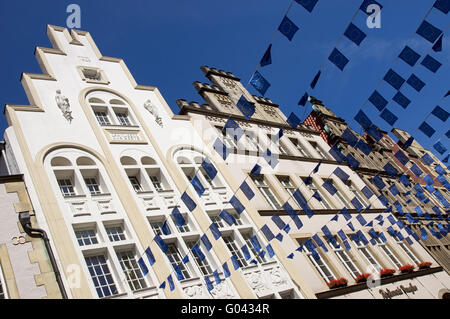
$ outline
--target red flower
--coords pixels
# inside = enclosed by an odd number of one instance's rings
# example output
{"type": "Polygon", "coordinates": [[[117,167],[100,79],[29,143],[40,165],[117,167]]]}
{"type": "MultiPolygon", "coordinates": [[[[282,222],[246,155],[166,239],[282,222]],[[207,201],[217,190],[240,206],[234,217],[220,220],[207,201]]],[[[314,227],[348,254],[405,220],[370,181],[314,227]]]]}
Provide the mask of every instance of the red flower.
{"type": "Polygon", "coordinates": [[[348,282],[347,279],[343,278],[340,278],[336,280],[332,280],[329,282],[327,284],[330,289],[344,287],[345,285],[346,287],[348,282]]]}
{"type": "Polygon", "coordinates": [[[369,277],[371,277],[371,274],[369,273],[361,273],[363,274],[359,274],[355,279],[355,282],[358,283],[362,282],[366,282],[369,277]]]}
{"type": "Polygon", "coordinates": [[[389,269],[385,268],[387,269],[382,269],[380,272],[380,276],[387,276],[392,275],[397,271],[394,269],[389,269]]]}
{"type": "Polygon", "coordinates": [[[413,271],[415,267],[415,266],[408,264],[409,265],[405,265],[399,268],[399,270],[403,273],[408,273],[413,272],[413,271]]]}
{"type": "Polygon", "coordinates": [[[425,269],[430,268],[430,267],[432,263],[430,262],[423,262],[417,265],[419,269],[425,269]]]}

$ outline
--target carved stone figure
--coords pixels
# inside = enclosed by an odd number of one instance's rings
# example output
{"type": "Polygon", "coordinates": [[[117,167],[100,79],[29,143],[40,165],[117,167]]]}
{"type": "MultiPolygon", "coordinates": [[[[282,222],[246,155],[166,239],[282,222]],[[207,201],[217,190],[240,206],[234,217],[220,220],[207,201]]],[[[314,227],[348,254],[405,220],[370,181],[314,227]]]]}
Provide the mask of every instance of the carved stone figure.
{"type": "Polygon", "coordinates": [[[276,267],[269,271],[272,282],[272,284],[275,286],[281,286],[287,284],[287,281],[282,271],[279,267],[276,267]]]}
{"type": "Polygon", "coordinates": [[[150,100],[147,100],[144,104],[144,108],[148,110],[150,114],[152,114],[154,117],[156,122],[159,126],[163,127],[163,124],[162,119],[159,115],[158,111],[155,105],[154,106],[150,100]]]}
{"type": "Polygon", "coordinates": [[[258,294],[263,294],[267,290],[267,286],[264,280],[262,273],[258,271],[259,272],[253,272],[245,274],[246,279],[251,288],[258,294]]]}
{"type": "Polygon", "coordinates": [[[234,294],[231,289],[226,282],[221,282],[221,283],[215,286],[213,290],[211,290],[211,293],[215,299],[231,299],[235,297],[234,294]]]}
{"type": "Polygon", "coordinates": [[[66,119],[70,124],[73,119],[72,115],[72,111],[70,109],[70,104],[68,98],[62,95],[61,90],[57,90],[56,93],[56,101],[57,105],[60,109],[62,112],[65,119],[66,119]]]}
{"type": "Polygon", "coordinates": [[[205,295],[204,288],[200,285],[196,286],[192,286],[184,288],[183,290],[186,296],[193,299],[204,299],[208,297],[205,295]]]}

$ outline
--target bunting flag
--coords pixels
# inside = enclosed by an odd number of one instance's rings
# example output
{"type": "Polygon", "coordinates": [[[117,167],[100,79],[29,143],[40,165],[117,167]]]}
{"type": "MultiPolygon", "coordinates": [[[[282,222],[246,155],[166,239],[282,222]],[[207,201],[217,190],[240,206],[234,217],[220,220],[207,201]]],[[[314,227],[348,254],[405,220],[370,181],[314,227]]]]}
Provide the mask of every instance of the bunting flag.
{"type": "Polygon", "coordinates": [[[443,155],[447,150],[448,149],[444,147],[441,142],[438,142],[434,144],[433,147],[439,154],[443,155]]]}
{"type": "Polygon", "coordinates": [[[434,183],[434,181],[431,175],[427,174],[424,178],[424,179],[428,186],[429,185],[433,185],[434,183]]]}
{"type": "Polygon", "coordinates": [[[167,223],[167,221],[166,219],[161,227],[161,230],[164,235],[170,235],[171,233],[169,227],[167,223]]]}
{"type": "Polygon", "coordinates": [[[214,179],[218,173],[217,170],[210,160],[207,158],[206,157],[202,163],[202,168],[203,168],[205,172],[211,180],[215,180],[214,179]]]}
{"type": "Polygon", "coordinates": [[[231,258],[234,269],[235,270],[239,269],[240,268],[240,264],[236,256],[237,255],[232,255],[232,257],[231,258]]]}
{"type": "Polygon", "coordinates": [[[436,1],[433,6],[435,8],[439,10],[445,14],[449,14],[448,13],[450,9],[450,1],[448,0],[436,0],[436,1]]]}
{"type": "Polygon", "coordinates": [[[422,132],[427,136],[430,138],[433,136],[436,131],[427,123],[424,121],[419,127],[418,129],[422,132]]]}
{"type": "Polygon", "coordinates": [[[244,244],[241,248],[241,250],[243,254],[246,261],[250,260],[251,258],[251,256],[248,248],[246,244],[244,244]]]}
{"type": "Polygon", "coordinates": [[[222,212],[218,215],[230,226],[232,226],[236,223],[236,219],[227,211],[226,210],[222,210],[222,212]]]}
{"type": "Polygon", "coordinates": [[[213,277],[214,275],[216,285],[220,284],[222,281],[217,270],[216,269],[213,273],[213,277]]]}
{"type": "Polygon", "coordinates": [[[372,123],[372,122],[366,114],[361,110],[359,110],[359,111],[355,117],[354,116],[355,121],[359,123],[364,130],[368,130],[368,129],[372,123]]]}
{"type": "Polygon", "coordinates": [[[416,164],[412,164],[414,165],[409,169],[418,177],[420,177],[423,173],[423,172],[416,164]]]}
{"type": "Polygon", "coordinates": [[[421,239],[425,241],[428,237],[428,234],[424,228],[420,228],[421,234],[421,239]]]}
{"type": "Polygon", "coordinates": [[[204,186],[201,183],[201,182],[197,176],[193,176],[195,177],[191,180],[191,183],[200,198],[203,194],[204,194],[205,190],[204,186]]]}
{"type": "Polygon", "coordinates": [[[357,142],[358,142],[358,139],[352,132],[349,128],[345,128],[347,129],[342,133],[341,137],[352,147],[355,147],[357,142]]]}
{"type": "Polygon", "coordinates": [[[389,202],[385,195],[381,194],[377,197],[383,205],[384,206],[388,206],[389,204],[389,202]]]}
{"type": "Polygon", "coordinates": [[[402,175],[399,179],[405,187],[409,187],[410,186],[410,182],[407,176],[406,175],[402,175]]]}
{"type": "Polygon", "coordinates": [[[332,182],[329,180],[325,180],[325,181],[322,186],[324,188],[333,196],[337,191],[337,190],[334,186],[332,182]]]}
{"type": "Polygon", "coordinates": [[[255,235],[250,238],[250,242],[251,242],[256,252],[258,252],[262,249],[260,244],[256,236],[257,235],[255,235]]]}
{"type": "Polygon", "coordinates": [[[261,229],[262,233],[264,234],[266,238],[269,242],[273,239],[275,238],[275,236],[268,226],[266,225],[264,225],[261,229]]]}
{"type": "Polygon", "coordinates": [[[285,15],[278,29],[289,41],[293,41],[292,40],[295,34],[299,29],[299,28],[286,16],[285,15]]]}
{"type": "Polygon", "coordinates": [[[286,224],[281,218],[278,214],[274,214],[271,219],[280,230],[283,230],[286,225],[286,224]]]}
{"type": "Polygon", "coordinates": [[[368,7],[373,4],[378,5],[382,10],[383,6],[381,4],[374,0],[364,0],[360,7],[360,10],[369,15],[369,13],[373,13],[370,11],[368,11],[368,7]]]}
{"type": "Polygon", "coordinates": [[[207,287],[207,290],[210,291],[214,289],[214,287],[209,278],[210,277],[204,277],[205,282],[207,287]]]}
{"type": "Polygon", "coordinates": [[[349,244],[347,240],[347,237],[343,230],[341,230],[337,232],[338,235],[341,239],[344,244],[344,245],[346,249],[347,250],[351,250],[351,246],[349,244]]]}
{"type": "Polygon", "coordinates": [[[320,160],[318,164],[317,164],[312,172],[314,174],[318,173],[320,167],[322,163],[322,160],[320,160]]]}
{"type": "Polygon", "coordinates": [[[142,257],[138,259],[138,265],[139,265],[144,276],[146,276],[147,275],[149,271],[148,268],[145,263],[142,257]]]}
{"type": "Polygon", "coordinates": [[[329,153],[340,165],[346,158],[338,148],[337,145],[334,145],[334,146],[330,148],[329,153]]]}
{"type": "Polygon", "coordinates": [[[279,161],[277,157],[279,157],[276,155],[271,153],[270,149],[267,149],[265,153],[264,152],[263,157],[266,161],[274,170],[277,165],[278,165],[279,161]]]}
{"type": "Polygon", "coordinates": [[[190,197],[185,191],[181,197],[181,198],[184,203],[189,210],[190,211],[192,212],[197,206],[197,205],[190,197]]]}
{"type": "Polygon", "coordinates": [[[260,176],[262,168],[260,165],[256,164],[255,165],[252,169],[250,173],[250,175],[255,176],[260,176]]]}
{"type": "Polygon", "coordinates": [[[393,184],[389,187],[389,191],[393,194],[391,195],[396,196],[400,193],[398,189],[395,184],[393,184]]]}
{"type": "Polygon", "coordinates": [[[175,222],[177,226],[181,227],[182,226],[185,224],[185,220],[179,210],[178,207],[175,207],[172,211],[172,215],[175,222]]]}
{"type": "Polygon", "coordinates": [[[321,229],[325,236],[331,243],[334,246],[339,246],[339,245],[334,238],[334,237],[331,233],[328,227],[326,225],[321,228],[321,229]]]}
{"type": "Polygon", "coordinates": [[[154,256],[149,246],[145,251],[145,253],[150,264],[150,266],[153,266],[154,265],[156,261],[154,256]]]}
{"type": "Polygon", "coordinates": [[[223,160],[226,160],[228,156],[230,153],[229,149],[225,146],[219,138],[217,138],[213,146],[214,150],[220,155],[223,160]]]}
{"type": "Polygon", "coordinates": [[[398,117],[389,110],[387,109],[389,108],[385,108],[380,115],[380,117],[384,120],[389,124],[392,126],[395,124],[398,119],[398,117]]]}
{"type": "Polygon", "coordinates": [[[445,123],[450,115],[450,113],[449,113],[439,106],[436,106],[431,113],[432,114],[442,121],[445,123]]]}
{"type": "Polygon", "coordinates": [[[421,80],[414,74],[413,74],[408,78],[407,83],[418,92],[420,92],[426,84],[421,80]]]}
{"type": "Polygon", "coordinates": [[[171,275],[169,275],[167,279],[168,283],[169,283],[170,291],[173,291],[175,288],[175,286],[171,275]]]}
{"type": "Polygon", "coordinates": [[[363,210],[364,208],[363,206],[357,198],[356,197],[352,199],[351,202],[355,208],[357,212],[359,212],[363,210]]]}
{"type": "Polygon", "coordinates": [[[405,47],[400,54],[399,57],[401,59],[405,62],[412,67],[414,67],[414,66],[420,58],[421,56],[416,52],[408,46],[405,46],[405,47]]]}
{"type": "Polygon", "coordinates": [[[418,34],[433,44],[435,43],[438,38],[442,33],[442,31],[426,21],[423,21],[421,25],[419,27],[416,32],[418,34]]]}
{"type": "Polygon", "coordinates": [[[209,239],[206,234],[203,234],[201,238],[201,240],[207,251],[210,251],[212,249],[212,245],[209,239]]]}
{"type": "Polygon", "coordinates": [[[218,226],[214,223],[212,223],[209,228],[211,231],[215,240],[218,240],[222,235],[218,228],[218,226]]]}
{"type": "Polygon", "coordinates": [[[446,172],[440,164],[439,164],[435,167],[435,171],[440,175],[445,175],[446,173],[446,172]]]}
{"type": "Polygon", "coordinates": [[[338,177],[345,183],[349,178],[350,176],[346,173],[339,167],[337,167],[333,173],[338,177]]]}
{"type": "Polygon", "coordinates": [[[367,222],[361,214],[358,214],[356,217],[356,218],[360,224],[361,226],[365,226],[367,223],[367,222]]]}
{"type": "Polygon", "coordinates": [[[159,234],[154,237],[154,241],[157,243],[161,250],[165,253],[167,251],[168,247],[166,243],[164,241],[159,234]]]}
{"type": "Polygon", "coordinates": [[[366,34],[355,25],[352,23],[350,23],[344,34],[345,36],[357,45],[359,46],[366,37],[366,34]]]}
{"type": "Polygon", "coordinates": [[[346,221],[349,221],[351,218],[352,220],[352,218],[347,208],[345,207],[341,209],[339,213],[343,215],[346,221]]]}
{"type": "Polygon", "coordinates": [[[337,222],[339,218],[339,216],[337,213],[330,221],[330,222],[333,221],[337,222]]]}
{"type": "Polygon", "coordinates": [[[234,196],[230,199],[229,203],[233,206],[233,207],[238,214],[240,215],[245,209],[245,208],[239,200],[234,196]]]}
{"type": "Polygon", "coordinates": [[[280,233],[276,235],[275,238],[280,242],[282,242],[283,238],[283,235],[280,233]]]}
{"type": "Polygon", "coordinates": [[[301,121],[300,120],[294,113],[290,113],[292,114],[288,117],[287,122],[291,128],[292,127],[295,130],[297,128],[301,121]]]}
{"type": "Polygon", "coordinates": [[[178,281],[179,280],[183,280],[184,278],[183,274],[182,273],[181,269],[179,265],[174,265],[174,269],[177,276],[178,281]]]}
{"type": "Polygon", "coordinates": [[[200,259],[200,261],[202,261],[206,258],[201,249],[198,245],[194,245],[192,248],[192,253],[193,251],[194,255],[200,259]]]}
{"type": "Polygon", "coordinates": [[[412,101],[408,99],[408,98],[399,91],[394,97],[393,100],[404,109],[406,109],[412,101]]]}
{"type": "Polygon", "coordinates": [[[328,59],[334,64],[335,64],[342,72],[347,64],[348,64],[349,60],[337,49],[335,47],[328,59]]]}
{"type": "Polygon", "coordinates": [[[381,111],[387,106],[388,102],[379,92],[375,90],[373,94],[370,96],[369,101],[380,111],[381,111]]]}
{"type": "Polygon", "coordinates": [[[444,98],[450,96],[450,90],[449,90],[444,97],[444,98]]]}
{"type": "MultiPolygon", "coordinates": [[[[301,229],[303,226],[303,224],[297,214],[297,213],[291,206],[287,201],[282,207],[295,223],[298,229],[301,229]]],[[[308,215],[309,218],[311,218],[309,213],[305,210],[305,211],[308,215]]],[[[312,212],[311,210],[310,212],[312,212]]]]}
{"type": "Polygon", "coordinates": [[[407,141],[402,145],[406,148],[410,147],[415,139],[413,138],[415,137],[410,136],[412,137],[409,137],[407,141]]]}
{"type": "Polygon", "coordinates": [[[356,146],[359,149],[366,155],[368,155],[372,152],[372,148],[366,143],[361,139],[362,140],[359,140],[356,146]]]}
{"type": "Polygon", "coordinates": [[[247,120],[250,120],[252,116],[255,112],[255,108],[253,104],[248,101],[247,100],[243,94],[236,105],[241,112],[247,120]]]}
{"type": "Polygon", "coordinates": [[[285,224],[287,225],[283,228],[283,230],[286,234],[290,234],[289,233],[291,229],[289,224],[285,224]]]}
{"type": "Polygon", "coordinates": [[[421,65],[422,65],[435,74],[438,70],[442,65],[442,63],[441,63],[429,55],[428,55],[422,60],[421,65]]]}
{"type": "Polygon", "coordinates": [[[231,275],[227,262],[226,262],[222,265],[223,271],[225,278],[229,278],[231,275]]]}
{"type": "Polygon", "coordinates": [[[405,154],[400,150],[398,151],[393,155],[399,160],[399,161],[402,165],[406,165],[409,161],[409,160],[405,154]]]}
{"type": "Polygon", "coordinates": [[[309,95],[306,91],[303,97],[302,97],[298,103],[299,106],[306,106],[306,102],[307,104],[309,97],[309,95]]]}
{"type": "Polygon", "coordinates": [[[236,142],[240,140],[240,139],[245,133],[243,129],[239,126],[239,124],[230,117],[229,117],[223,129],[225,130],[226,135],[232,137],[236,142]]]}
{"type": "Polygon", "coordinates": [[[386,172],[392,177],[396,177],[399,172],[398,171],[391,163],[388,163],[383,167],[386,172]]]}
{"type": "Polygon", "coordinates": [[[160,284],[159,289],[165,289],[166,285],[166,283],[164,280],[164,282],[160,284]]]}
{"type": "Polygon", "coordinates": [[[372,124],[367,131],[368,135],[373,138],[376,142],[380,141],[383,136],[379,129],[374,125],[372,124]]]}
{"type": "Polygon", "coordinates": [[[441,52],[443,47],[443,34],[441,34],[441,35],[434,45],[433,44],[432,50],[433,48],[433,51],[437,52],[441,52]]]}
{"type": "Polygon", "coordinates": [[[247,198],[249,200],[250,200],[255,196],[254,192],[253,192],[248,184],[245,181],[241,184],[240,188],[241,190],[247,198]]]}
{"type": "Polygon", "coordinates": [[[312,12],[318,1],[319,0],[295,0],[298,4],[302,5],[308,12],[312,13],[312,12]]]}
{"type": "Polygon", "coordinates": [[[319,201],[319,202],[323,200],[322,199],[319,193],[316,191],[313,195],[312,197],[319,201]]]}
{"type": "Polygon", "coordinates": [[[317,85],[318,81],[319,80],[321,75],[321,71],[319,70],[317,74],[315,76],[313,80],[310,85],[311,88],[314,89],[315,89],[316,85],[317,85]]]}
{"type": "Polygon", "coordinates": [[[270,84],[257,70],[253,75],[250,81],[250,83],[263,97],[271,85],[270,84]]]}
{"type": "Polygon", "coordinates": [[[366,186],[364,186],[361,191],[367,199],[369,199],[374,195],[372,191],[366,186]]]}
{"type": "Polygon", "coordinates": [[[313,240],[317,243],[318,246],[322,247],[322,248],[326,254],[328,251],[328,249],[327,249],[325,244],[324,243],[320,238],[318,235],[319,234],[316,234],[312,236],[313,240]]]}
{"type": "Polygon", "coordinates": [[[275,255],[275,253],[272,246],[269,244],[266,248],[266,249],[268,253],[270,258],[273,258],[275,255]]]}
{"type": "Polygon", "coordinates": [[[272,64],[271,51],[272,45],[271,43],[265,53],[260,62],[260,66],[263,67],[272,64]]]}
{"type": "Polygon", "coordinates": [[[350,222],[346,225],[354,232],[355,230],[355,229],[352,223],[350,222]]]}
{"type": "Polygon", "coordinates": [[[385,81],[398,91],[401,88],[405,81],[399,74],[394,71],[395,70],[390,69],[386,74],[384,78],[382,79],[385,81]]]}

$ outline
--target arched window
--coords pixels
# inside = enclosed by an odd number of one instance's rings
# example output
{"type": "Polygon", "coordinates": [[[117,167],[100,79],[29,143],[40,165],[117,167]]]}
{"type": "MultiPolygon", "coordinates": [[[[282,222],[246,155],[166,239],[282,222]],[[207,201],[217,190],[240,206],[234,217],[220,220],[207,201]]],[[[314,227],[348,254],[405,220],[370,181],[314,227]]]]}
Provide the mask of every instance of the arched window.
{"type": "Polygon", "coordinates": [[[136,121],[132,113],[130,108],[124,100],[118,96],[108,92],[100,91],[96,91],[90,93],[87,98],[88,102],[91,107],[98,122],[102,126],[107,126],[111,125],[122,126],[137,126],[136,121]]]}
{"type": "Polygon", "coordinates": [[[168,182],[161,170],[154,159],[148,156],[144,156],[139,160],[139,164],[135,159],[129,156],[122,156],[120,160],[122,165],[124,168],[132,187],[137,193],[144,192],[154,192],[158,193],[171,190],[168,182]]]}

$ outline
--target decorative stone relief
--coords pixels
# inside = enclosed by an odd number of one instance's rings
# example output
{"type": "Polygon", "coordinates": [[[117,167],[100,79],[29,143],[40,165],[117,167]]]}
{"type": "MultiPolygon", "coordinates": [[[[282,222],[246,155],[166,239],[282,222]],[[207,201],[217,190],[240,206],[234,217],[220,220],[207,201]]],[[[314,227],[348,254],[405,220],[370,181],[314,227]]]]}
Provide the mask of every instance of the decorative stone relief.
{"type": "Polygon", "coordinates": [[[272,268],[272,269],[268,271],[270,276],[272,285],[278,287],[282,286],[287,285],[288,282],[286,277],[284,273],[280,268],[281,267],[275,267],[277,268],[272,268]]]}
{"type": "Polygon", "coordinates": [[[213,290],[211,290],[211,294],[213,295],[214,299],[231,299],[235,298],[234,292],[233,292],[231,288],[226,281],[222,281],[221,283],[215,286],[213,290]]]}
{"type": "Polygon", "coordinates": [[[143,198],[143,202],[146,209],[148,210],[156,208],[154,203],[153,198],[143,198]]]}
{"type": "Polygon", "coordinates": [[[157,107],[149,100],[147,100],[144,104],[144,108],[152,115],[154,116],[156,124],[157,123],[160,127],[164,127],[163,126],[162,118],[159,115],[159,113],[157,107]]]}
{"type": "Polygon", "coordinates": [[[70,109],[70,104],[68,98],[62,95],[61,90],[57,90],[55,99],[58,107],[59,107],[62,112],[65,119],[66,119],[70,124],[73,119],[72,115],[72,111],[70,109]]]}
{"type": "Polygon", "coordinates": [[[203,286],[201,285],[195,285],[197,286],[192,286],[184,288],[183,291],[185,295],[189,298],[196,299],[204,299],[208,298],[208,297],[203,286]]]}
{"type": "Polygon", "coordinates": [[[246,277],[247,282],[250,286],[255,292],[256,294],[260,295],[264,295],[264,294],[268,289],[267,285],[265,282],[263,274],[259,271],[255,271],[257,272],[252,272],[245,274],[245,279],[246,277]]]}
{"type": "Polygon", "coordinates": [[[219,123],[226,123],[226,121],[222,118],[211,116],[207,116],[207,120],[212,122],[219,123]]]}
{"type": "Polygon", "coordinates": [[[70,204],[72,205],[70,206],[74,217],[84,215],[90,215],[90,214],[87,209],[86,204],[86,202],[75,202],[70,204]]]}
{"type": "Polygon", "coordinates": [[[98,201],[97,203],[99,211],[102,213],[110,213],[114,212],[114,209],[112,204],[111,201],[98,201]]]}

